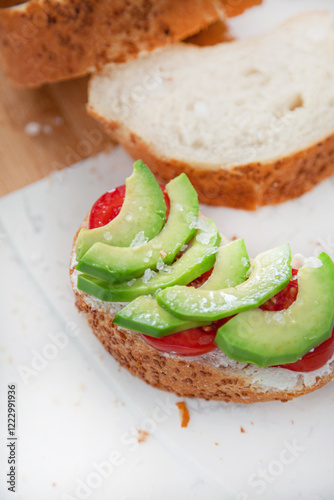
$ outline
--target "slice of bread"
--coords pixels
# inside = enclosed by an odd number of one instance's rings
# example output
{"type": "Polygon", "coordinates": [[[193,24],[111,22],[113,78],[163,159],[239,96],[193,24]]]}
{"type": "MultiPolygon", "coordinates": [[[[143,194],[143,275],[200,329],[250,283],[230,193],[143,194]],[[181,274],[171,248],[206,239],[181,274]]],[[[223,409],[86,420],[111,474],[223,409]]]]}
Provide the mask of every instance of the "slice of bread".
{"type": "Polygon", "coordinates": [[[181,40],[220,19],[225,17],[222,0],[155,0],[115,0],[111,1],[89,0],[31,0],[20,5],[0,10],[0,57],[9,78],[17,85],[34,87],[46,83],[81,76],[112,61],[119,62],[135,58],[140,51],[148,51],[181,40]]]}
{"type": "Polygon", "coordinates": [[[279,203],[298,196],[312,188],[317,183],[334,173],[334,19],[327,12],[311,12],[293,19],[262,36],[206,47],[199,47],[181,43],[152,53],[129,63],[108,65],[91,78],[88,109],[125,148],[135,158],[142,158],[160,179],[167,181],[184,171],[198,192],[200,201],[210,204],[250,209],[263,205],[279,203]]]}
{"type": "MultiPolygon", "coordinates": [[[[113,317],[122,308],[124,304],[104,302],[79,290],[77,286],[76,256],[75,255],[76,235],[73,246],[70,270],[71,283],[76,299],[76,308],[86,316],[89,326],[108,352],[128,371],[154,387],[177,394],[182,397],[193,397],[239,403],[250,403],[276,400],[287,401],[320,388],[334,378],[334,357],[321,368],[309,373],[294,372],[277,367],[261,368],[251,364],[240,363],[229,358],[218,348],[204,355],[193,357],[178,356],[158,351],[150,346],[135,332],[113,325],[113,317]]],[[[87,227],[88,216],[81,227],[87,227]]]]}

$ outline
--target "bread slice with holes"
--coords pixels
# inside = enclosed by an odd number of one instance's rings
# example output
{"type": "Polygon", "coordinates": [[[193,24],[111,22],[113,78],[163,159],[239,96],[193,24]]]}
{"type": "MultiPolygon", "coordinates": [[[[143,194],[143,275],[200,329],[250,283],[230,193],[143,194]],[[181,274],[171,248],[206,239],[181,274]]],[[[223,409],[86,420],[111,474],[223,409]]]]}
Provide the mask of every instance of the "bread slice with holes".
{"type": "Polygon", "coordinates": [[[196,33],[210,24],[225,17],[222,0],[161,0],[157,1],[137,0],[115,0],[111,1],[89,0],[31,0],[20,5],[0,10],[0,55],[5,71],[11,80],[18,85],[34,87],[42,84],[84,75],[107,63],[124,61],[134,58],[140,51],[147,51],[173,43],[196,33]]]}
{"type": "Polygon", "coordinates": [[[92,77],[90,84],[88,110],[134,158],[141,158],[161,180],[167,181],[184,171],[198,192],[201,202],[253,210],[259,206],[279,203],[298,196],[309,190],[316,184],[334,173],[334,20],[328,12],[310,12],[290,20],[267,34],[249,39],[239,40],[208,47],[200,47],[182,43],[152,53],[129,63],[107,65],[92,77]]]}
{"type": "MultiPolygon", "coordinates": [[[[86,316],[89,325],[95,335],[109,353],[125,368],[131,373],[156,388],[174,393],[181,397],[200,398],[245,404],[277,400],[287,401],[321,388],[334,378],[334,356],[321,368],[309,373],[294,372],[276,367],[260,368],[255,365],[237,362],[227,357],[219,348],[204,355],[189,357],[165,353],[157,350],[147,344],[139,334],[113,324],[114,316],[125,304],[102,301],[77,289],[76,253],[75,249],[78,232],[73,242],[70,270],[71,283],[78,311],[86,316]]],[[[80,228],[88,227],[88,215],[80,228]]]]}

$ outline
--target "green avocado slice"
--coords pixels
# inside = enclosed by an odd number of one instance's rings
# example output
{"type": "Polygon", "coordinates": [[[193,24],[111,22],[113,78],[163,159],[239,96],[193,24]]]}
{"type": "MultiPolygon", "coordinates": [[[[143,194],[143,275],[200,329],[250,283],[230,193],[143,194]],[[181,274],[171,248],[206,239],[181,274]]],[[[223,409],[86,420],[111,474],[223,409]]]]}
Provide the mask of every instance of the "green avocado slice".
{"type": "Polygon", "coordinates": [[[315,347],[319,345],[331,336],[334,320],[334,265],[327,253],[322,253],[318,256],[320,267],[313,267],[303,266],[298,272],[298,293],[296,301],[287,309],[275,312],[254,309],[237,315],[218,330],[215,340],[217,344],[229,357],[239,361],[253,363],[262,367],[295,362],[315,347]]]}
{"type": "Polygon", "coordinates": [[[257,307],[276,294],[287,285],[291,277],[291,259],[290,246],[286,244],[260,254],[253,260],[251,274],[245,282],[237,286],[214,291],[197,289],[181,286],[176,286],[160,291],[156,297],[159,304],[174,315],[183,319],[206,321],[213,321],[227,317],[243,311],[257,307]]]}
{"type": "Polygon", "coordinates": [[[98,242],[113,246],[128,247],[139,232],[143,230],[143,236],[149,240],[156,236],[161,230],[165,221],[166,207],[162,191],[154,176],[146,165],[140,159],[134,163],[134,170],[131,176],[126,179],[126,192],[124,202],[120,211],[117,217],[103,227],[91,229],[81,229],[78,236],[76,247],[76,253],[78,262],[83,256],[94,244],[98,242]]]}
{"type": "Polygon", "coordinates": [[[218,290],[224,288],[237,286],[245,281],[250,267],[250,262],[246,247],[243,238],[240,238],[225,245],[219,249],[213,271],[207,281],[199,288],[202,290],[218,290]]]}
{"type": "Polygon", "coordinates": [[[148,242],[143,241],[141,231],[135,236],[132,247],[120,247],[110,246],[103,243],[96,243],[87,251],[79,262],[76,268],[80,271],[109,283],[121,283],[144,275],[144,280],[151,276],[150,270],[157,268],[157,264],[161,260],[166,264],[171,264],[183,245],[189,242],[196,232],[198,220],[198,200],[196,192],[185,173],[181,175],[170,181],[166,187],[170,200],[170,212],[168,220],[159,234],[148,242]],[[150,272],[145,273],[146,269],[150,272]]]}
{"type": "Polygon", "coordinates": [[[148,294],[153,295],[157,290],[178,284],[187,284],[213,267],[221,238],[214,222],[211,220],[201,220],[200,226],[191,245],[183,255],[170,266],[165,266],[162,260],[158,263],[159,272],[148,280],[141,278],[134,279],[128,282],[114,285],[109,284],[95,278],[82,274],[78,276],[78,288],[83,291],[96,297],[103,301],[126,302],[134,300],[137,297],[148,294]]]}
{"type": "Polygon", "coordinates": [[[124,328],[154,337],[159,338],[184,330],[201,326],[207,325],[207,322],[191,321],[180,320],[161,307],[157,302],[155,298],[149,295],[143,295],[136,299],[116,314],[113,323],[124,328]]]}
{"type": "MultiPolygon", "coordinates": [[[[158,338],[192,328],[207,325],[209,322],[193,321],[188,321],[177,318],[161,307],[153,297],[145,295],[137,298],[127,306],[117,313],[113,323],[134,331],[158,338]]],[[[199,288],[202,290],[213,290],[222,288],[228,286],[234,286],[243,282],[246,278],[250,263],[245,245],[243,239],[239,239],[219,248],[215,264],[211,275],[207,281],[199,288]]]]}

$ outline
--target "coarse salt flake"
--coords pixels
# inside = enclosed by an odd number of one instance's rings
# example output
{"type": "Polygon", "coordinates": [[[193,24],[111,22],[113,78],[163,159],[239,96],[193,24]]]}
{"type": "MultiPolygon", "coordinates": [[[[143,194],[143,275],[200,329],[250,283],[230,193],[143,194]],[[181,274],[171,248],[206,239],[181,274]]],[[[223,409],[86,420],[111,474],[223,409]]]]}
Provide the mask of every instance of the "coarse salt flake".
{"type": "Polygon", "coordinates": [[[157,273],[151,269],[149,268],[147,269],[146,269],[142,278],[142,280],[145,284],[148,283],[149,280],[157,275],[157,273]]]}
{"type": "Polygon", "coordinates": [[[105,240],[110,241],[112,238],[112,234],[109,232],[107,231],[103,233],[105,240]]]}
{"type": "Polygon", "coordinates": [[[145,235],[144,231],[139,231],[141,232],[138,232],[133,240],[130,245],[131,248],[134,248],[142,245],[146,243],[147,243],[148,239],[145,235]]]}

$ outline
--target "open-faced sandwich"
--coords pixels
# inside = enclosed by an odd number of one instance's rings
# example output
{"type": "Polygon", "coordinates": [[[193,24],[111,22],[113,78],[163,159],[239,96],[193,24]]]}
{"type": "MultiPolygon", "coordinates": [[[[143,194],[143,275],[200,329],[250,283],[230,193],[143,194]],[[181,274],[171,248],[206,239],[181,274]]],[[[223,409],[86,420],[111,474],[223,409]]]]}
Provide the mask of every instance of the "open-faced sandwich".
{"type": "Polygon", "coordinates": [[[158,184],[148,167],[139,160],[134,165],[134,172],[126,181],[126,186],[120,186],[104,194],[93,206],[75,237],[70,272],[77,308],[85,314],[94,333],[108,351],[129,371],[155,387],[183,396],[245,403],[274,400],[286,401],[320,388],[334,377],[334,264],[326,252],[294,265],[288,243],[265,251],[250,261],[243,239],[221,244],[222,238],[213,221],[200,215],[197,194],[186,175],[182,174],[170,181],[165,187],[158,184]]]}

